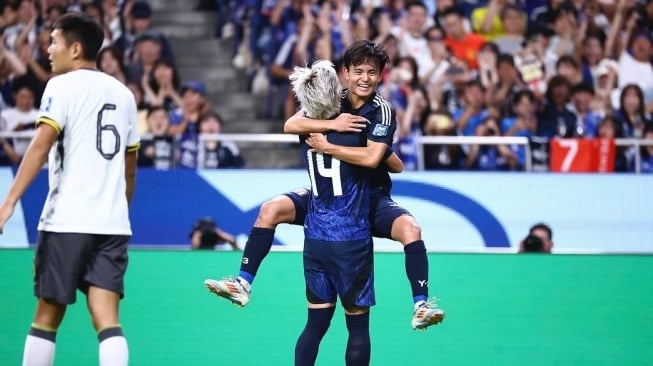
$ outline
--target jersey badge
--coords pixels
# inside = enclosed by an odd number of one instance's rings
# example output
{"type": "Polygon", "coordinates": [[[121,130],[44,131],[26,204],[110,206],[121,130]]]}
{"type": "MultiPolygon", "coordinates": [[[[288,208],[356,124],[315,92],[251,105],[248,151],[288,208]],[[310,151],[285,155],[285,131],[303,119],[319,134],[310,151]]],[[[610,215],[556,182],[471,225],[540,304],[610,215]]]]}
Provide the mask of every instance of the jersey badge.
{"type": "Polygon", "coordinates": [[[52,97],[47,97],[47,98],[42,105],[40,109],[44,112],[50,112],[51,107],[52,103],[52,97]]]}
{"type": "Polygon", "coordinates": [[[389,126],[387,125],[380,124],[376,124],[372,132],[372,135],[375,136],[382,137],[387,136],[389,126]]]}

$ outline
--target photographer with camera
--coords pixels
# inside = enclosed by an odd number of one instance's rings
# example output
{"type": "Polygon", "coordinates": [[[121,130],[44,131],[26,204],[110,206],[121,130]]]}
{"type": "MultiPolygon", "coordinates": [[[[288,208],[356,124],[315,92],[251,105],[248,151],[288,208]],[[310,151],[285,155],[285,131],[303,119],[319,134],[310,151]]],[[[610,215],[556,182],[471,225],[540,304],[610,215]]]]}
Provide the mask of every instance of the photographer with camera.
{"type": "Polygon", "coordinates": [[[216,249],[228,249],[227,245],[229,245],[232,250],[240,250],[235,237],[231,234],[220,229],[213,218],[209,217],[197,219],[189,236],[191,240],[191,249],[207,249],[211,250],[216,249]]]}
{"type": "MultiPolygon", "coordinates": [[[[490,145],[472,144],[467,154],[466,165],[467,169],[487,171],[514,170],[517,168],[517,160],[516,156],[508,146],[504,145],[490,145]]],[[[493,115],[489,115],[475,128],[475,135],[487,137],[496,136],[502,136],[502,132],[500,128],[500,124],[498,118],[493,115]]]]}
{"type": "Polygon", "coordinates": [[[537,223],[530,228],[529,233],[520,243],[518,253],[551,253],[553,247],[552,234],[552,230],[549,225],[542,223],[537,223]]]}

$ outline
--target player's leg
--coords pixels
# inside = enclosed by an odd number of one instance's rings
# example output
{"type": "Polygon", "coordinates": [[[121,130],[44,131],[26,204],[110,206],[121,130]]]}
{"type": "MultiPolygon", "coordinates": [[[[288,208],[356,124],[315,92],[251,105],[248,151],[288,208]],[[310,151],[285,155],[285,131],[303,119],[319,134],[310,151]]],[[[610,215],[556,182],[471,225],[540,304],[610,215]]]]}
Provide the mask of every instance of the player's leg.
{"type": "Polygon", "coordinates": [[[370,364],[371,354],[371,340],[369,328],[369,321],[370,313],[368,307],[347,307],[345,311],[346,324],[348,332],[348,338],[345,356],[345,361],[347,366],[366,366],[370,364]]]}
{"type": "Polygon", "coordinates": [[[411,287],[414,304],[428,299],[428,259],[424,243],[421,239],[421,229],[413,217],[409,212],[395,203],[388,194],[375,193],[371,195],[371,221],[373,229],[373,235],[377,237],[388,238],[399,242],[404,246],[405,258],[405,265],[406,273],[411,287]]]}
{"type": "Polygon", "coordinates": [[[127,249],[129,236],[99,235],[90,235],[97,248],[87,261],[80,290],[86,293],[88,308],[94,328],[97,334],[99,345],[99,366],[127,366],[129,358],[128,345],[119,320],[119,303],[124,293],[124,277],[128,262],[127,249]]]}
{"type": "Polygon", "coordinates": [[[345,355],[346,366],[369,366],[371,355],[371,341],[369,327],[370,306],[375,305],[375,299],[373,269],[373,247],[371,237],[369,240],[348,242],[344,245],[332,244],[329,249],[334,251],[333,257],[338,259],[335,265],[336,270],[331,272],[338,274],[335,281],[337,291],[345,311],[345,315],[348,337],[345,355]]]}
{"type": "Polygon", "coordinates": [[[87,296],[87,304],[98,340],[99,344],[99,366],[115,366],[128,365],[129,356],[128,345],[119,320],[119,307],[120,295],[112,291],[93,286],[89,286],[87,296]]]}
{"type": "Polygon", "coordinates": [[[321,341],[328,330],[335,311],[335,306],[337,298],[336,290],[326,273],[320,248],[321,244],[318,242],[313,242],[305,241],[303,263],[306,288],[306,296],[308,303],[308,308],[307,321],[304,328],[297,341],[295,349],[295,366],[313,366],[317,358],[319,348],[321,341]]]}
{"type": "Polygon", "coordinates": [[[41,366],[52,365],[54,360],[56,336],[57,330],[63,319],[67,305],[56,303],[55,301],[39,298],[35,315],[25,342],[23,358],[23,366],[41,366]]]}
{"type": "Polygon", "coordinates": [[[23,358],[23,365],[27,366],[38,365],[52,365],[54,357],[57,330],[63,319],[67,305],[75,302],[78,282],[78,274],[83,264],[84,257],[88,251],[84,245],[78,241],[69,241],[65,234],[44,232],[39,232],[34,260],[34,293],[38,300],[37,307],[30,330],[25,342],[23,358]]]}
{"type": "MultiPolygon", "coordinates": [[[[239,277],[245,280],[250,284],[252,283],[262,262],[271,249],[274,238],[274,234],[277,226],[282,223],[295,223],[297,211],[302,212],[302,209],[296,209],[298,200],[300,196],[294,192],[278,196],[264,203],[259,210],[257,218],[252,228],[244,249],[239,272],[239,277]]],[[[305,214],[305,210],[299,217],[302,225],[305,214]]],[[[300,197],[308,197],[307,192],[300,197]]]]}
{"type": "Polygon", "coordinates": [[[295,366],[311,366],[315,365],[321,341],[328,330],[335,311],[335,303],[318,303],[320,304],[309,303],[308,308],[307,321],[304,328],[297,341],[295,349],[295,366]]]}
{"type": "Polygon", "coordinates": [[[445,315],[444,311],[438,308],[434,300],[428,301],[428,259],[425,246],[421,236],[421,229],[412,215],[408,214],[403,214],[394,220],[392,226],[392,238],[404,245],[405,261],[405,270],[410,283],[413,295],[414,307],[413,317],[410,325],[415,329],[423,330],[432,325],[437,325],[444,319],[445,315]]]}
{"type": "Polygon", "coordinates": [[[409,211],[396,204],[388,194],[375,193],[371,197],[371,214],[373,230],[373,236],[387,238],[400,242],[404,246],[405,260],[405,270],[410,285],[413,298],[414,308],[412,323],[414,329],[424,329],[429,326],[441,322],[444,317],[444,312],[433,303],[428,301],[428,281],[429,273],[428,258],[425,246],[421,236],[421,228],[409,211]]]}
{"type": "Polygon", "coordinates": [[[240,306],[244,306],[248,303],[250,298],[251,286],[261,264],[271,249],[277,224],[286,223],[303,225],[308,203],[308,189],[299,190],[280,195],[264,203],[259,210],[258,215],[244,248],[238,279],[229,278],[222,280],[207,279],[204,283],[209,290],[219,296],[227,299],[240,306]]]}
{"type": "Polygon", "coordinates": [[[414,303],[428,300],[428,259],[424,242],[421,237],[421,229],[412,215],[406,213],[396,216],[400,212],[395,212],[396,218],[392,221],[391,228],[391,238],[404,246],[406,274],[410,283],[414,303]]]}

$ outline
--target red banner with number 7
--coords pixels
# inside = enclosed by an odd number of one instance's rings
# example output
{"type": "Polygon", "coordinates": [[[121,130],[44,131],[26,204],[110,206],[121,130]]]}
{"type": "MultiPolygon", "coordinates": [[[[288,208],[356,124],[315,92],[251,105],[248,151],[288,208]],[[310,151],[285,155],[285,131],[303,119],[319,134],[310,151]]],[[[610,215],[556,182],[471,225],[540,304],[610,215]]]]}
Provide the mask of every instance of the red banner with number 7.
{"type": "Polygon", "coordinates": [[[553,172],[613,172],[614,170],[616,147],[613,139],[556,139],[550,140],[550,170],[553,172]]]}

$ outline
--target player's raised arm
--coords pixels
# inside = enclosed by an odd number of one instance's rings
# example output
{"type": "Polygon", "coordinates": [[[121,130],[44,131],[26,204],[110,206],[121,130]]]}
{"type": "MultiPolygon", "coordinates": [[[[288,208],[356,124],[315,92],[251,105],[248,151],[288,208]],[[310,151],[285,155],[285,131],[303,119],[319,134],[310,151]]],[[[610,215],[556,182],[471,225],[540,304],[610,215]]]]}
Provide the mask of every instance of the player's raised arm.
{"type": "Polygon", "coordinates": [[[322,120],[305,117],[303,112],[299,111],[285,122],[284,127],[284,133],[301,135],[311,133],[319,133],[331,131],[342,132],[361,132],[366,126],[366,119],[362,117],[347,113],[343,113],[334,119],[330,120],[322,120]]]}

